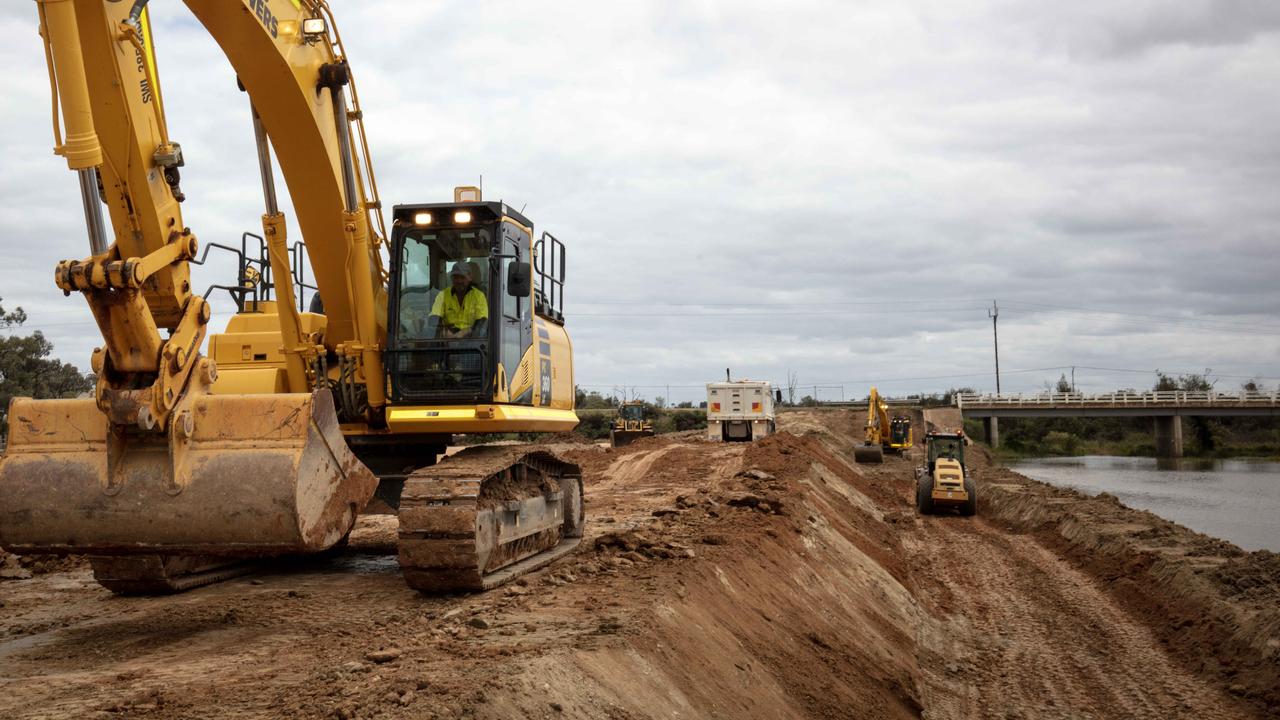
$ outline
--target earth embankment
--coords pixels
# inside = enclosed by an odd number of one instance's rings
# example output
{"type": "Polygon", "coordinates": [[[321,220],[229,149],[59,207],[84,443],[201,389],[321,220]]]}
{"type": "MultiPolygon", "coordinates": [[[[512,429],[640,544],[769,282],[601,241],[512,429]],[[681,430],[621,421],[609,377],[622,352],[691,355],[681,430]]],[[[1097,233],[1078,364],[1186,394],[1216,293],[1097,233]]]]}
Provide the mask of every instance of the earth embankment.
{"type": "Polygon", "coordinates": [[[1239,550],[1111,502],[1068,495],[976,460],[982,502],[978,517],[918,516],[911,505],[914,456],[858,467],[849,460],[860,426],[857,412],[802,411],[780,415],[781,434],[750,445],[711,443],[696,437],[656,437],[614,450],[588,445],[547,445],[584,468],[589,529],[582,551],[488,594],[424,597],[403,586],[394,557],[394,517],[365,516],[345,551],[325,558],[278,561],[255,574],[169,598],[116,598],[95,585],[87,568],[68,561],[23,567],[34,576],[0,583],[0,717],[316,718],[1069,718],[1266,717],[1280,709],[1266,685],[1276,670],[1275,558],[1239,550]]]}

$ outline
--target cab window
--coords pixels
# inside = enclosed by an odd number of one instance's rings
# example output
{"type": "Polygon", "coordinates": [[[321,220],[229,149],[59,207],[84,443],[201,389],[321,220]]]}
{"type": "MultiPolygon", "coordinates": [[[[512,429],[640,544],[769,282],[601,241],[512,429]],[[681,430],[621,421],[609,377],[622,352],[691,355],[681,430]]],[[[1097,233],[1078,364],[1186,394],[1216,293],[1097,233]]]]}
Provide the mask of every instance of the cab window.
{"type": "MultiPolygon", "coordinates": [[[[406,234],[397,263],[399,269],[398,292],[399,338],[403,340],[429,340],[449,336],[446,323],[431,321],[433,308],[442,312],[449,307],[454,315],[479,302],[487,309],[489,296],[491,229],[483,228],[454,228],[418,229],[406,234]],[[482,295],[481,300],[454,297],[450,299],[440,297],[454,288],[451,274],[460,266],[468,271],[469,285],[467,295],[474,289],[482,295]]],[[[487,334],[487,322],[478,330],[480,338],[487,334]]]]}

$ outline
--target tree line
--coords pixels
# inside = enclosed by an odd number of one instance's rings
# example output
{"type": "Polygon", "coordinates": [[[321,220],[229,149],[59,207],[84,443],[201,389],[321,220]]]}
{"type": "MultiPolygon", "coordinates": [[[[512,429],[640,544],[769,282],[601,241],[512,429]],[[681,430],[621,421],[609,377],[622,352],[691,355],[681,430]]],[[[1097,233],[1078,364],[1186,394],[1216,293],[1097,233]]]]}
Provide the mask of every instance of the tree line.
{"type": "Polygon", "coordinates": [[[96,381],[95,375],[82,373],[76,366],[51,357],[53,346],[38,329],[27,336],[19,332],[28,318],[21,306],[9,312],[0,303],[0,330],[7,331],[0,335],[0,439],[7,438],[8,428],[8,407],[13,397],[33,397],[38,399],[73,398],[92,390],[96,381]]]}

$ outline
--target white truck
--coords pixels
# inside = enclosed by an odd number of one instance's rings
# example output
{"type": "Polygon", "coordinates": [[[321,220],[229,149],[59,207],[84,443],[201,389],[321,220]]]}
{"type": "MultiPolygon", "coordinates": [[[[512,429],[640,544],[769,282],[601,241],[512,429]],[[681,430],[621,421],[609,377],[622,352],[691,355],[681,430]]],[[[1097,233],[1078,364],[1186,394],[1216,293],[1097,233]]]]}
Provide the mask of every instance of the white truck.
{"type": "Polygon", "coordinates": [[[707,415],[708,439],[715,441],[738,441],[747,442],[769,435],[776,431],[775,414],[775,395],[770,382],[760,381],[740,380],[707,384],[707,415]]]}

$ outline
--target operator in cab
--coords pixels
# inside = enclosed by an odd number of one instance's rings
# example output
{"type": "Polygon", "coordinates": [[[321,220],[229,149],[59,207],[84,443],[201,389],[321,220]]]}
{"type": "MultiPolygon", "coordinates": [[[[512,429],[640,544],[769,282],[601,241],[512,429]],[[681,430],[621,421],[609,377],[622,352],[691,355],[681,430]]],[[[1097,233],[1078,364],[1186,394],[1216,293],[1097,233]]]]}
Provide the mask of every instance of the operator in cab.
{"type": "Polygon", "coordinates": [[[472,270],[468,263],[460,261],[455,263],[451,271],[451,287],[437,296],[433,304],[427,324],[427,337],[464,338],[480,338],[486,335],[488,314],[487,297],[473,283],[472,270]]]}

